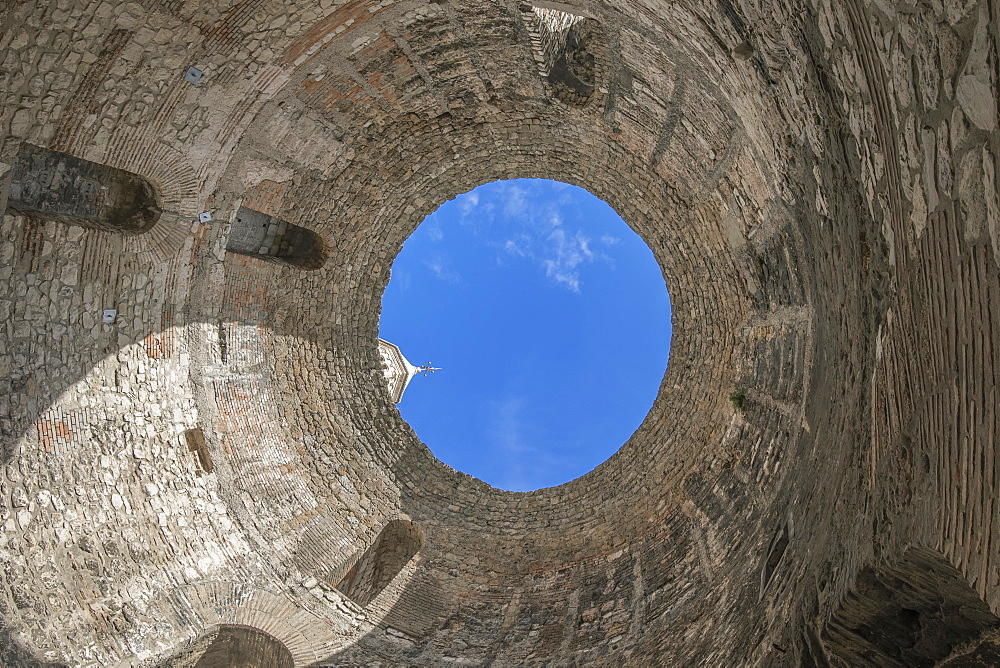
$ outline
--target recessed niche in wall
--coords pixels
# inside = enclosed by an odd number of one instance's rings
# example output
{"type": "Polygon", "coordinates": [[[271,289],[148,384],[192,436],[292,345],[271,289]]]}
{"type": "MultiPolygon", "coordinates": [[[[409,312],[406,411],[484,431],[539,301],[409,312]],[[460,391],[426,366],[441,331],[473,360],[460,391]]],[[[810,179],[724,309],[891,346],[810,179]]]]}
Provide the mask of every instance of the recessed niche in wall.
{"type": "Polygon", "coordinates": [[[609,206],[581,188],[549,180],[521,179],[488,183],[443,204],[412,233],[393,265],[392,276],[383,298],[379,337],[397,345],[412,364],[442,367],[432,377],[412,379],[399,405],[402,416],[441,461],[503,490],[526,491],[562,484],[589,472],[621,447],[641,423],[655,399],[666,368],[671,334],[670,303],[662,273],[650,249],[609,206]]]}

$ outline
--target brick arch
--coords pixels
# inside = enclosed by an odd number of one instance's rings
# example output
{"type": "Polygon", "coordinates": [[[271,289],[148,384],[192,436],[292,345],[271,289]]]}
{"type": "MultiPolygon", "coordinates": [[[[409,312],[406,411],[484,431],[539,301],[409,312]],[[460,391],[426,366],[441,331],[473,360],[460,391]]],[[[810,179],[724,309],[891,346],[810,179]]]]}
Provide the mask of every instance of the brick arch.
{"type": "Polygon", "coordinates": [[[280,640],[254,627],[239,625],[222,625],[214,634],[214,638],[195,664],[193,668],[293,668],[295,663],[291,653],[280,640]]]}
{"type": "MultiPolygon", "coordinates": [[[[351,641],[351,635],[330,621],[336,618],[333,610],[341,598],[335,595],[327,604],[327,609],[319,611],[306,609],[294,599],[238,582],[211,580],[190,584],[151,599],[138,610],[147,617],[169,620],[174,634],[178,632],[190,638],[182,649],[159,661],[158,666],[169,668],[176,666],[210,668],[241,665],[221,663],[189,663],[196,657],[202,657],[224,628],[252,630],[237,642],[247,642],[251,648],[257,644],[269,656],[284,657],[286,651],[294,666],[308,665],[340,649],[351,641]]],[[[220,642],[218,661],[222,661],[228,654],[220,642]]],[[[262,662],[260,668],[270,665],[262,662]]]]}
{"type": "Polygon", "coordinates": [[[95,153],[101,161],[118,168],[135,172],[156,185],[163,209],[185,217],[195,217],[200,211],[199,200],[199,184],[197,174],[187,158],[183,154],[163,143],[152,141],[135,130],[124,130],[114,137],[105,150],[95,153]]]}
{"type": "Polygon", "coordinates": [[[101,155],[106,162],[119,168],[129,170],[141,175],[156,186],[163,212],[156,224],[146,234],[126,238],[122,250],[157,261],[166,259],[177,252],[189,236],[202,208],[199,204],[199,181],[194,169],[184,155],[163,143],[150,140],[135,130],[128,129],[116,135],[105,151],[101,155]]]}

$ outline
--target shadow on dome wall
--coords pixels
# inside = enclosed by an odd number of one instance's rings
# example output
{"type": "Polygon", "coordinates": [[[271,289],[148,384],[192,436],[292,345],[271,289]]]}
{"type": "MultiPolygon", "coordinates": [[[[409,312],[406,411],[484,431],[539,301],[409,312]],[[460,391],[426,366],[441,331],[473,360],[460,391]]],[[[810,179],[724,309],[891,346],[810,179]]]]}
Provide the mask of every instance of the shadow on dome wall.
{"type": "Polygon", "coordinates": [[[392,520],[384,526],[373,543],[357,558],[341,581],[335,585],[337,589],[361,606],[366,606],[391,582],[424,545],[424,534],[417,525],[408,520],[392,520]]]}
{"type": "Polygon", "coordinates": [[[875,568],[869,567],[860,572],[853,588],[824,630],[823,639],[827,651],[834,664],[847,666],[876,665],[886,668],[930,668],[937,665],[974,666],[997,665],[956,658],[954,663],[946,661],[955,649],[966,646],[959,654],[966,655],[983,638],[983,652],[988,651],[995,641],[982,636],[1000,629],[1000,620],[958,571],[938,552],[924,548],[910,548],[897,563],[875,568]]]}
{"type": "Polygon", "coordinates": [[[0,619],[0,666],[7,668],[71,668],[65,664],[44,662],[22,646],[20,642],[11,634],[9,630],[0,619]]]}

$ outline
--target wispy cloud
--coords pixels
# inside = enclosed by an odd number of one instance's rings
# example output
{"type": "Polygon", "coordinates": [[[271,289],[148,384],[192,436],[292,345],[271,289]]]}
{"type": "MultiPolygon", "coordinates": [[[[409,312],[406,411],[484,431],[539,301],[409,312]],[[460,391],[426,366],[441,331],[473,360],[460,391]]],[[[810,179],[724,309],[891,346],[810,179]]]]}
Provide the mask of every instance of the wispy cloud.
{"type": "Polygon", "coordinates": [[[505,240],[502,246],[503,250],[507,253],[519,257],[528,257],[530,254],[530,248],[533,240],[527,235],[518,235],[517,237],[505,240]]]}
{"type": "Polygon", "coordinates": [[[459,224],[463,226],[471,226],[474,232],[478,235],[482,230],[489,229],[495,218],[498,206],[502,207],[502,201],[497,197],[497,193],[481,192],[473,191],[460,196],[457,200],[457,213],[456,217],[459,224]]]}
{"type": "Polygon", "coordinates": [[[461,212],[463,216],[469,216],[476,208],[480,202],[480,195],[476,192],[469,192],[461,201],[461,212]]]}
{"type": "Polygon", "coordinates": [[[432,241],[437,242],[441,241],[444,237],[444,233],[439,224],[436,223],[431,225],[424,228],[427,235],[432,241]]]}
{"type": "Polygon", "coordinates": [[[508,185],[500,191],[503,199],[503,214],[509,218],[519,218],[524,217],[528,210],[528,191],[523,187],[516,185],[508,185]]]}
{"type": "Polygon", "coordinates": [[[436,255],[424,260],[424,264],[438,279],[452,283],[461,283],[461,276],[451,268],[449,263],[446,258],[440,255],[436,255]]]}
{"type": "MultiPolygon", "coordinates": [[[[596,242],[581,231],[572,229],[557,206],[551,202],[528,197],[524,189],[519,189],[513,208],[521,208],[522,216],[509,218],[510,226],[507,237],[498,244],[504,257],[532,259],[548,277],[559,285],[579,294],[581,286],[581,271],[585,265],[599,261],[611,262],[611,258],[601,250],[619,243],[618,239],[606,234],[596,242]]],[[[508,197],[508,209],[512,199],[508,197]]]]}
{"type": "MultiPolygon", "coordinates": [[[[568,185],[521,180],[494,182],[456,198],[458,223],[470,228],[474,234],[496,249],[495,262],[502,266],[525,260],[530,262],[555,285],[579,294],[583,286],[586,265],[596,262],[605,262],[614,267],[610,249],[622,240],[609,234],[594,238],[582,233],[579,217],[585,214],[571,196],[568,185]]],[[[461,278],[441,258],[433,258],[425,262],[438,278],[457,283],[461,278]]],[[[450,234],[437,223],[426,228],[430,241],[440,241],[450,234]]]]}
{"type": "MultiPolygon", "coordinates": [[[[510,491],[530,491],[552,483],[553,479],[562,476],[564,472],[574,472],[578,466],[577,455],[561,451],[557,441],[539,421],[537,413],[538,396],[531,390],[523,391],[512,386],[506,388],[492,405],[484,434],[487,448],[492,452],[494,473],[491,477],[497,486],[510,491]]],[[[513,385],[523,385],[527,378],[520,376],[513,385]]]]}
{"type": "Polygon", "coordinates": [[[598,256],[590,249],[590,239],[579,232],[568,234],[563,228],[556,228],[547,238],[548,243],[546,249],[548,256],[542,260],[542,264],[548,277],[565,286],[574,292],[580,293],[580,267],[584,264],[594,261],[598,256]]]}
{"type": "Polygon", "coordinates": [[[525,442],[526,423],[523,415],[526,399],[520,396],[508,395],[494,407],[489,436],[500,460],[495,463],[500,473],[500,485],[506,490],[519,491],[529,489],[527,472],[530,468],[533,448],[525,442]]]}
{"type": "Polygon", "coordinates": [[[412,277],[410,273],[404,269],[394,265],[391,271],[390,285],[394,285],[398,287],[399,290],[405,292],[409,290],[412,284],[412,277]]]}

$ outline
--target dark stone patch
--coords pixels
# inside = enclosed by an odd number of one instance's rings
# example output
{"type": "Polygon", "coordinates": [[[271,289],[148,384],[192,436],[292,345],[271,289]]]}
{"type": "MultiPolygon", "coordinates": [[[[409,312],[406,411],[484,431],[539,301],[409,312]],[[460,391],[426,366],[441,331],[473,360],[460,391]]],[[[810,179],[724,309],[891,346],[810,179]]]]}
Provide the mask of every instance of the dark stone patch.
{"type": "Polygon", "coordinates": [[[210,453],[209,453],[203,432],[200,428],[196,428],[185,430],[184,435],[190,452],[193,454],[201,469],[208,473],[212,473],[214,469],[210,453]]]}
{"type": "Polygon", "coordinates": [[[361,605],[367,605],[391,582],[407,563],[423,546],[424,539],[420,528],[412,522],[404,520],[393,520],[385,525],[375,540],[353,565],[344,577],[336,586],[342,593],[361,605]]]}
{"type": "Polygon", "coordinates": [[[21,146],[12,171],[7,206],[10,210],[36,218],[57,220],[61,222],[126,234],[137,234],[150,230],[159,218],[161,210],[157,204],[153,186],[141,176],[119,169],[25,143],[21,146]]]}
{"type": "Polygon", "coordinates": [[[306,228],[295,225],[258,211],[241,207],[237,213],[237,217],[231,228],[227,243],[227,251],[302,269],[319,269],[325,262],[328,254],[325,242],[320,235],[306,228]]]}
{"type": "MultiPolygon", "coordinates": [[[[955,568],[940,554],[926,548],[911,548],[895,565],[866,569],[860,572],[855,585],[827,626],[823,637],[829,653],[837,665],[875,665],[893,667],[930,668],[949,656],[956,646],[976,640],[984,631],[1000,628],[1000,621],[955,568]]],[[[995,663],[977,663],[966,654],[944,664],[950,666],[999,665],[995,663]]],[[[984,658],[994,651],[988,641],[981,645],[984,658]]]]}
{"type": "Polygon", "coordinates": [[[597,22],[592,19],[585,19],[570,28],[567,32],[564,47],[549,72],[549,80],[559,98],[568,104],[582,106],[588,101],[594,92],[596,86],[597,42],[603,38],[597,22]]]}
{"type": "Polygon", "coordinates": [[[4,625],[0,623],[0,664],[6,668],[66,668],[65,664],[50,663],[42,661],[33,656],[4,625]]]}

